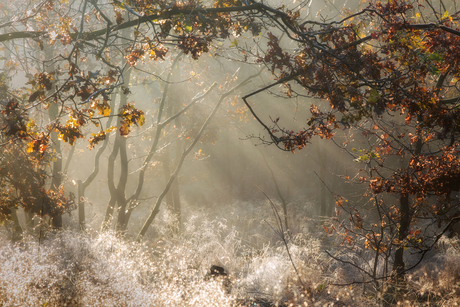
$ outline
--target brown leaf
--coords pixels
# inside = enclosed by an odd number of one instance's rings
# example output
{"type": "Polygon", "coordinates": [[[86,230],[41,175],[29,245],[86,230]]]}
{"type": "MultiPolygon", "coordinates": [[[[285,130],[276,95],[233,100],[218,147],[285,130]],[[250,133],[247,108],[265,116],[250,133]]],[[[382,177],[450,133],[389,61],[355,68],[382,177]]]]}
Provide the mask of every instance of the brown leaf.
{"type": "Polygon", "coordinates": [[[118,25],[121,24],[124,20],[124,18],[123,18],[121,13],[119,11],[115,11],[116,17],[116,21],[118,25]]]}
{"type": "Polygon", "coordinates": [[[30,96],[28,101],[31,103],[38,99],[41,95],[44,95],[44,91],[43,90],[39,90],[35,92],[30,96]]]}

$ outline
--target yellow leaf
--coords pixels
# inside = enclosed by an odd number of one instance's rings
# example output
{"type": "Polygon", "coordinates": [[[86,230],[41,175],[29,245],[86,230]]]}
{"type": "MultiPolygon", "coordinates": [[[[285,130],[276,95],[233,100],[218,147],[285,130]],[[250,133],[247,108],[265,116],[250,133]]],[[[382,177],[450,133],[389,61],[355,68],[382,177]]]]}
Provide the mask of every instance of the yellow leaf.
{"type": "Polygon", "coordinates": [[[138,125],[141,126],[145,123],[145,117],[144,115],[140,115],[138,122],[138,125]]]}
{"type": "Polygon", "coordinates": [[[34,144],[35,143],[32,142],[28,143],[28,146],[27,153],[32,153],[34,150],[34,144]]]}
{"type": "Polygon", "coordinates": [[[449,17],[449,15],[448,11],[445,11],[444,16],[443,14],[443,19],[445,19],[449,17]]]}
{"type": "Polygon", "coordinates": [[[112,126],[106,129],[106,133],[109,133],[117,129],[115,126],[112,126]]]}

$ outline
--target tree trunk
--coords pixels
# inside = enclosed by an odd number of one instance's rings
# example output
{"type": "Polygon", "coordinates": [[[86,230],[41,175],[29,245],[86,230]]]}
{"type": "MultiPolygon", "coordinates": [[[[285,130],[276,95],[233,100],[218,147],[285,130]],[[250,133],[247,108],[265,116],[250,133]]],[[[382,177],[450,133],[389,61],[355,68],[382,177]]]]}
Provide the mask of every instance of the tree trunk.
{"type": "MultiPolygon", "coordinates": [[[[173,212],[177,218],[178,223],[177,227],[180,234],[182,228],[181,215],[181,204],[179,186],[179,179],[177,178],[173,182],[171,188],[170,194],[172,194],[173,202],[173,212]]],[[[181,158],[182,152],[182,144],[180,140],[176,143],[176,155],[175,160],[176,164],[178,164],[181,158]]],[[[176,126],[179,127],[179,120],[176,119],[176,126]]]]}
{"type": "Polygon", "coordinates": [[[79,221],[79,225],[80,231],[84,231],[85,229],[85,205],[83,200],[84,194],[83,189],[83,185],[81,180],[78,180],[77,183],[77,197],[78,205],[79,221]]]}
{"type": "Polygon", "coordinates": [[[108,161],[108,170],[107,177],[109,190],[110,194],[110,198],[109,202],[107,206],[105,217],[101,227],[103,231],[109,230],[111,221],[112,220],[116,203],[116,188],[114,182],[114,172],[115,160],[118,154],[120,144],[119,139],[119,135],[117,132],[115,139],[111,154],[110,155],[108,161]]]}
{"type": "Polygon", "coordinates": [[[173,183],[172,186],[172,191],[174,207],[174,211],[173,211],[177,218],[178,222],[178,230],[180,233],[182,228],[181,213],[181,207],[180,192],[178,180],[177,178],[173,183]]]}
{"type": "MultiPolygon", "coordinates": [[[[165,148],[164,150],[165,150],[163,161],[163,163],[164,180],[166,184],[170,179],[170,171],[171,173],[170,167],[170,163],[169,148],[165,148]]],[[[165,198],[167,207],[172,213],[174,210],[174,203],[173,196],[171,191],[170,191],[166,194],[165,198]]]]}
{"type": "MultiPolygon", "coordinates": [[[[261,71],[255,75],[249,77],[238,85],[233,88],[221,96],[219,100],[211,113],[207,118],[194,140],[183,152],[175,170],[165,188],[158,198],[150,214],[139,232],[137,236],[136,241],[140,241],[145,235],[150,225],[160,210],[160,206],[162,202],[164,197],[171,187],[172,182],[175,180],[179,173],[183,163],[186,157],[194,147],[200,138],[206,128],[217,112],[220,106],[227,96],[253,78],[259,75],[261,71]]],[[[215,82],[210,89],[214,87],[216,84],[215,82]]]]}
{"type": "Polygon", "coordinates": [[[35,227],[35,225],[34,218],[33,220],[35,214],[33,212],[29,211],[24,211],[25,219],[25,225],[26,229],[31,230],[35,227]]]}
{"type": "MultiPolygon", "coordinates": [[[[407,234],[409,230],[411,218],[409,196],[406,194],[402,194],[400,197],[400,217],[398,233],[398,240],[402,243],[406,238],[407,234]]],[[[395,253],[395,260],[393,266],[393,273],[397,281],[402,281],[404,278],[405,265],[404,260],[404,246],[400,246],[395,253]]]]}
{"type": "Polygon", "coordinates": [[[12,238],[13,242],[15,242],[21,240],[23,230],[21,226],[18,218],[16,209],[11,209],[11,216],[13,220],[13,230],[12,228],[13,233],[12,238]]]}
{"type": "MultiPolygon", "coordinates": [[[[398,238],[401,243],[406,239],[409,230],[412,217],[411,215],[409,194],[402,193],[400,197],[400,208],[399,206],[400,216],[398,234],[398,238]]],[[[397,281],[403,281],[404,279],[405,266],[404,259],[404,246],[400,246],[395,253],[395,260],[393,266],[393,273],[397,281]]],[[[419,137],[415,145],[414,156],[418,156],[421,152],[423,147],[422,136],[418,135],[419,137]]],[[[421,122],[422,118],[418,115],[418,121],[421,122]]]]}
{"type": "MultiPolygon", "coordinates": [[[[124,231],[129,219],[130,215],[127,214],[127,201],[125,192],[128,179],[128,168],[127,145],[127,138],[118,135],[120,144],[119,146],[120,156],[120,161],[121,169],[119,182],[116,191],[117,197],[117,201],[119,209],[117,223],[117,231],[124,231]]],[[[120,107],[124,106],[128,103],[128,98],[126,94],[120,92],[120,107]]],[[[123,73],[125,82],[129,83],[131,73],[131,69],[129,69],[123,73]]]]}
{"type": "MultiPolygon", "coordinates": [[[[138,234],[136,240],[139,241],[143,238],[149,227],[160,210],[160,206],[166,194],[169,190],[173,182],[179,174],[181,168],[186,157],[197,143],[206,128],[211,120],[215,115],[217,111],[227,95],[223,94],[220,99],[209,116],[208,117],[205,122],[202,126],[195,139],[187,148],[181,155],[180,159],[177,164],[175,172],[171,175],[170,179],[165,188],[158,198],[153,208],[151,213],[148,217],[138,234]]],[[[213,84],[211,88],[215,86],[213,84]]]]}
{"type": "MultiPolygon", "coordinates": [[[[102,145],[98,149],[94,161],[94,167],[90,175],[83,182],[79,181],[78,194],[78,204],[82,206],[82,211],[79,211],[79,224],[81,230],[81,222],[85,220],[84,199],[85,192],[87,187],[91,184],[98,174],[99,173],[100,157],[107,147],[109,139],[109,135],[106,135],[106,139],[104,140],[102,145]]],[[[110,116],[107,122],[107,127],[110,127],[112,122],[113,116],[115,112],[115,106],[116,94],[112,92],[111,97],[111,102],[110,107],[111,109],[110,116]]],[[[111,207],[109,203],[108,208],[112,208],[112,213],[109,209],[108,215],[109,217],[113,214],[113,203],[111,207]]],[[[104,220],[103,226],[108,224],[108,220],[104,220]]],[[[113,181],[113,175],[112,177],[112,183],[113,181]]],[[[101,228],[104,229],[104,227],[101,228]]]]}
{"type": "Polygon", "coordinates": [[[117,223],[117,231],[123,231],[124,229],[123,225],[127,225],[128,221],[127,220],[127,202],[125,194],[126,186],[128,178],[128,164],[126,142],[126,138],[120,136],[120,159],[121,169],[119,182],[116,191],[116,197],[119,209],[117,223]]]}
{"type": "MultiPolygon", "coordinates": [[[[58,190],[62,182],[62,160],[61,143],[58,137],[58,133],[53,130],[50,134],[51,138],[51,142],[55,157],[55,161],[53,162],[52,175],[52,179],[50,189],[54,190],[58,190]]],[[[62,228],[62,214],[53,208],[50,208],[50,214],[51,224],[53,228],[60,229],[62,228]]],[[[55,102],[51,102],[50,107],[48,113],[50,121],[53,122],[60,117],[60,110],[59,105],[55,102]]],[[[46,45],[45,50],[45,58],[50,60],[53,56],[53,49],[51,49],[51,46],[46,45]]],[[[54,66],[53,64],[47,69],[49,73],[54,71],[54,66]]]]}

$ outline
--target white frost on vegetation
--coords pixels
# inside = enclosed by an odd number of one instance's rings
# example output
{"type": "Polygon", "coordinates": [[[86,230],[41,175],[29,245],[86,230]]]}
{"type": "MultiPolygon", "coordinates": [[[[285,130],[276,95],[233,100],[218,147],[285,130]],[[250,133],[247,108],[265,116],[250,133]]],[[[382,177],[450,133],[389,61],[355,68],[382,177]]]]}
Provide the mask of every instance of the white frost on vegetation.
{"type": "MultiPolygon", "coordinates": [[[[91,236],[68,231],[47,234],[47,238],[40,243],[30,236],[15,244],[10,242],[4,232],[0,234],[0,306],[227,306],[259,306],[261,302],[272,302],[284,306],[378,306],[381,302],[364,293],[359,285],[335,287],[330,284],[345,282],[344,269],[340,263],[334,263],[324,252],[319,236],[302,233],[293,236],[288,243],[292,263],[283,242],[266,243],[262,248],[254,248],[246,244],[243,236],[227,225],[225,220],[207,220],[201,217],[193,217],[185,224],[181,236],[170,226],[154,230],[158,235],[139,244],[122,239],[111,233],[102,233],[91,236]],[[207,276],[212,264],[224,267],[229,276],[217,278],[207,276]],[[298,274],[294,270],[293,262],[297,268],[298,274]]],[[[446,293],[439,306],[448,306],[459,302],[455,295],[460,274],[459,241],[444,239],[439,245],[440,254],[434,263],[428,264],[420,271],[409,276],[412,292],[420,297],[437,295],[437,292],[446,293]]]]}

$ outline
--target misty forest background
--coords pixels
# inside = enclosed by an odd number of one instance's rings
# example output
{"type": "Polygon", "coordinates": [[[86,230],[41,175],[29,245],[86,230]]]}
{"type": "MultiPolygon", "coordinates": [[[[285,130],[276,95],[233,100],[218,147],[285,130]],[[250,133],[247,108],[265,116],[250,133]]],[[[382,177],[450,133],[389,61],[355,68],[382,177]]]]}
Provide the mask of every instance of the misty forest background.
{"type": "Polygon", "coordinates": [[[186,1],[4,1],[0,1],[1,84],[0,231],[0,306],[388,306],[453,306],[460,303],[459,187],[460,175],[458,105],[459,9],[456,1],[320,1],[186,1]]]}

